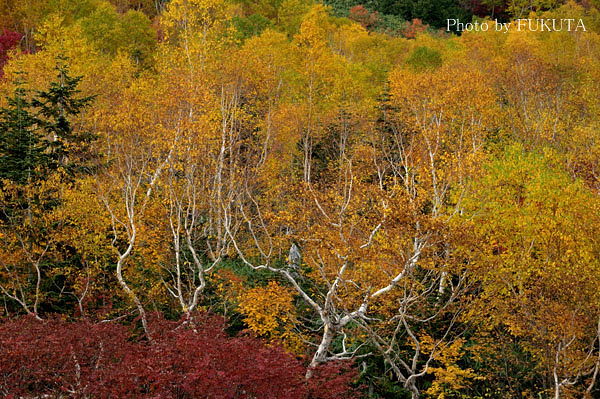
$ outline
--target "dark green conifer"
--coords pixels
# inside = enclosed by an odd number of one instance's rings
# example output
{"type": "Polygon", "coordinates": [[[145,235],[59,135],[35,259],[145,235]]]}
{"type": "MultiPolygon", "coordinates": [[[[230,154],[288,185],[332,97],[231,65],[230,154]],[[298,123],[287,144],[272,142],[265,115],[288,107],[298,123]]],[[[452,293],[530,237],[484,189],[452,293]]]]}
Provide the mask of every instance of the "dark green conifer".
{"type": "Polygon", "coordinates": [[[23,82],[19,78],[13,97],[8,99],[8,107],[0,109],[0,180],[5,179],[21,185],[37,179],[42,172],[40,166],[48,162],[47,142],[40,134],[39,121],[33,112],[32,104],[27,98],[27,92],[23,86],[23,82]]]}
{"type": "Polygon", "coordinates": [[[82,77],[71,77],[67,66],[63,63],[64,59],[60,59],[57,68],[57,81],[51,83],[48,91],[38,91],[31,103],[37,110],[37,116],[41,127],[48,141],[49,157],[47,167],[51,169],[63,168],[71,178],[75,175],[89,173],[91,169],[92,152],[90,145],[97,137],[89,132],[79,132],[73,128],[72,121],[92,101],[94,97],[86,97],[78,98],[79,91],[78,86],[82,77]]]}

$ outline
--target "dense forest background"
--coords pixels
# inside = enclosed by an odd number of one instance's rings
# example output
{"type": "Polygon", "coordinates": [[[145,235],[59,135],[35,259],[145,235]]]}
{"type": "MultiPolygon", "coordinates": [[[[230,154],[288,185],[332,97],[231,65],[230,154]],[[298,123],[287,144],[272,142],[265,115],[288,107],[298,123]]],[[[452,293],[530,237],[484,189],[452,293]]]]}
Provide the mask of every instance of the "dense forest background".
{"type": "Polygon", "coordinates": [[[324,4],[308,0],[2,0],[0,8],[0,396],[18,398],[49,394],[54,397],[275,398],[592,398],[600,396],[600,18],[597,2],[453,0],[327,0],[324,4]],[[445,19],[510,21],[518,18],[579,19],[587,28],[569,31],[445,32],[445,19]]]}

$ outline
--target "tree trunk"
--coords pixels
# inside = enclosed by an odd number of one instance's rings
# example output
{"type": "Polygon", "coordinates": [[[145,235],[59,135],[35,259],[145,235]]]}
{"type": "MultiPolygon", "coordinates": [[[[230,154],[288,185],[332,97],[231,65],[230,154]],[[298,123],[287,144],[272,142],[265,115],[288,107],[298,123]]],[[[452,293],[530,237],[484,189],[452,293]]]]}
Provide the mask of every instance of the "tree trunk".
{"type": "MultiPolygon", "coordinates": [[[[122,273],[122,267],[124,262],[124,258],[122,257],[118,260],[117,267],[117,277],[118,281],[123,289],[126,293],[133,301],[137,308],[140,315],[144,332],[149,341],[152,342],[152,338],[150,334],[148,329],[146,313],[144,308],[141,302],[135,293],[133,292],[124,279],[122,273]]],[[[127,251],[127,254],[131,251],[127,251]]]]}
{"type": "Polygon", "coordinates": [[[406,387],[411,393],[411,399],[417,399],[420,397],[420,393],[419,390],[415,384],[414,380],[410,382],[406,387]]]}
{"type": "Polygon", "coordinates": [[[327,357],[327,353],[335,334],[335,330],[329,327],[328,323],[324,323],[324,330],[321,342],[317,350],[314,355],[305,375],[305,379],[310,379],[312,376],[315,368],[320,364],[325,362],[327,357]]]}

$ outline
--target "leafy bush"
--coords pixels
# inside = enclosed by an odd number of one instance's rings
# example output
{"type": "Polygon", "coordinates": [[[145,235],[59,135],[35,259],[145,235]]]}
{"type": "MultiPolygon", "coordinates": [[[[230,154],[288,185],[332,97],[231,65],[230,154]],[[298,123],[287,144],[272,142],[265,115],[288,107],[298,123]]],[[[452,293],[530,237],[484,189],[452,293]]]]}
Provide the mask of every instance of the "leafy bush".
{"type": "Polygon", "coordinates": [[[3,30],[0,36],[0,77],[4,75],[2,69],[8,60],[9,51],[17,47],[23,35],[17,32],[11,31],[3,30]]]}
{"type": "Polygon", "coordinates": [[[442,65],[442,59],[440,54],[437,50],[429,48],[425,46],[420,46],[414,49],[406,61],[408,65],[417,70],[430,70],[438,68],[442,65]]]}
{"type": "Polygon", "coordinates": [[[47,394],[78,398],[138,398],[142,397],[163,398],[324,398],[322,399],[357,396],[349,384],[356,376],[347,363],[322,366],[308,383],[304,378],[306,370],[301,361],[277,347],[265,346],[259,339],[249,336],[228,337],[223,331],[225,320],[217,316],[204,314],[198,316],[195,329],[159,318],[153,320],[154,339],[152,343],[132,340],[129,327],[114,323],[66,322],[57,318],[44,321],[26,317],[0,325],[0,359],[0,395],[6,398],[47,394]]]}

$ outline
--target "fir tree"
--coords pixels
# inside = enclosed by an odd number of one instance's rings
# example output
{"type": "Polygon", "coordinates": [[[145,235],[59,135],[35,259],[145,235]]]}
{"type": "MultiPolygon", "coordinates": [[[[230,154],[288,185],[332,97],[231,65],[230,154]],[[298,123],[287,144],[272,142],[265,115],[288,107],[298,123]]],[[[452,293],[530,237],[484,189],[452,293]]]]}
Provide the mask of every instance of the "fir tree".
{"type": "Polygon", "coordinates": [[[36,95],[31,104],[38,110],[38,119],[48,141],[49,153],[49,161],[47,165],[50,169],[63,169],[71,176],[89,173],[92,167],[91,162],[94,158],[90,145],[97,137],[89,132],[78,132],[74,130],[71,121],[75,117],[80,114],[82,110],[90,104],[94,97],[76,98],[80,91],[77,87],[82,77],[71,77],[67,66],[61,62],[65,59],[60,59],[56,67],[57,73],[57,81],[51,83],[48,91],[37,91],[36,95]]]}
{"type": "Polygon", "coordinates": [[[8,99],[8,107],[0,109],[0,179],[5,179],[21,185],[37,179],[41,172],[39,166],[47,162],[48,158],[47,151],[47,142],[39,135],[39,122],[32,111],[32,105],[27,98],[27,92],[23,87],[23,82],[19,78],[13,97],[8,99]]]}
{"type": "Polygon", "coordinates": [[[56,68],[58,72],[56,81],[51,83],[48,90],[35,92],[34,98],[28,101],[29,93],[23,86],[22,78],[17,84],[13,97],[8,99],[8,107],[0,109],[0,179],[6,179],[19,185],[30,184],[58,169],[64,170],[70,178],[91,172],[93,162],[97,157],[90,147],[96,136],[88,132],[78,132],[73,126],[71,121],[92,101],[93,97],[76,97],[80,91],[77,87],[82,77],[71,77],[67,67],[60,62],[56,68]]]}

